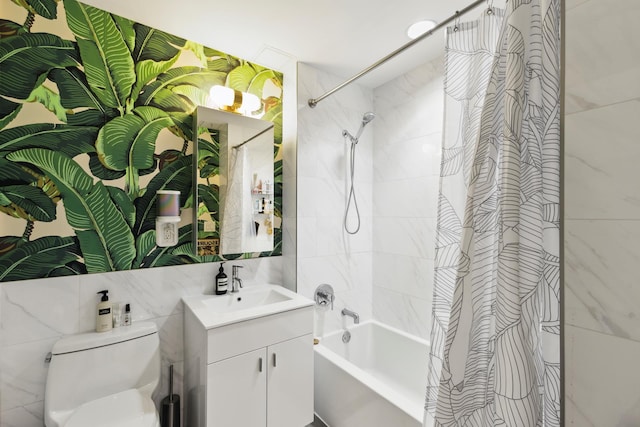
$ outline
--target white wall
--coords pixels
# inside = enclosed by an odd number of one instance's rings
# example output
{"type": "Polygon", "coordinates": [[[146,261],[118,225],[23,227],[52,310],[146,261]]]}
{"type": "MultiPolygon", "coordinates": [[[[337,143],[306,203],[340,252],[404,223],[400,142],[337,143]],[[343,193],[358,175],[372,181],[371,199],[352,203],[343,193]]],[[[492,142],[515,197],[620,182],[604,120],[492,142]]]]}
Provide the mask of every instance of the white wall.
{"type": "MultiPolygon", "coordinates": [[[[5,427],[42,427],[43,421],[45,382],[48,365],[44,361],[54,342],[63,335],[89,331],[95,329],[95,313],[99,290],[108,289],[111,301],[130,303],[134,322],[150,320],[157,324],[159,331],[163,379],[155,395],[157,403],[168,394],[168,366],[174,363],[175,391],[184,398],[182,390],[183,354],[183,313],[182,296],[213,292],[213,284],[219,263],[204,264],[146,269],[68,277],[0,283],[0,426],[5,427]]],[[[246,286],[268,283],[283,283],[282,271],[283,257],[228,262],[226,272],[230,275],[230,264],[244,265],[241,276],[246,286]]]]}
{"type": "Polygon", "coordinates": [[[567,0],[566,29],[565,196],[565,369],[566,425],[584,427],[640,426],[640,289],[637,270],[640,259],[640,138],[640,3],[636,0],[567,0]]]}
{"type": "Polygon", "coordinates": [[[314,110],[306,105],[308,99],[321,95],[345,80],[304,64],[299,65],[298,138],[298,291],[311,298],[318,284],[329,283],[336,289],[336,307],[332,313],[317,308],[316,331],[318,335],[349,325],[352,320],[341,319],[340,310],[346,306],[357,311],[363,319],[371,317],[423,338],[429,338],[430,328],[434,249],[443,108],[443,71],[441,58],[417,68],[372,91],[353,83],[320,103],[314,110]],[[360,233],[352,236],[343,231],[342,223],[348,190],[348,145],[342,136],[343,128],[355,134],[366,111],[374,111],[377,117],[366,128],[356,148],[356,192],[362,220],[360,233]]]}
{"type": "Polygon", "coordinates": [[[298,75],[297,245],[298,252],[297,267],[297,280],[298,292],[312,299],[316,287],[324,282],[330,284],[337,293],[333,311],[316,308],[316,334],[321,336],[325,333],[351,324],[351,318],[346,324],[339,312],[345,307],[355,310],[363,320],[371,318],[372,306],[372,255],[372,161],[373,131],[369,128],[365,130],[357,147],[356,172],[356,188],[362,223],[359,233],[352,236],[344,232],[342,225],[347,189],[347,163],[349,146],[341,134],[345,128],[353,134],[357,131],[364,113],[373,110],[373,94],[371,90],[352,84],[321,102],[313,109],[307,105],[307,99],[317,97],[341,83],[345,80],[304,64],[298,64],[298,75]]]}
{"type": "MultiPolygon", "coordinates": [[[[167,267],[71,277],[0,283],[0,427],[42,427],[47,366],[44,361],[54,342],[63,335],[93,330],[95,326],[95,309],[98,290],[109,289],[111,300],[132,303],[133,321],[151,320],[157,324],[160,332],[163,379],[155,396],[158,403],[168,392],[168,365],[174,363],[176,381],[175,388],[185,402],[182,391],[183,353],[182,327],[183,311],[181,296],[212,292],[214,279],[220,263],[210,263],[175,267],[167,267]]],[[[283,141],[284,159],[283,256],[228,262],[226,272],[230,274],[230,264],[244,265],[241,273],[245,286],[273,283],[282,284],[291,289],[295,289],[296,271],[296,164],[296,80],[295,59],[276,54],[270,63],[259,58],[244,58],[284,72],[284,104],[283,141]]],[[[175,34],[225,51],[225,47],[208,41],[206,28],[187,26],[171,12],[150,14],[143,4],[128,2],[119,4],[119,9],[115,10],[113,2],[105,0],[91,0],[87,3],[175,34]]],[[[232,56],[238,53],[227,50],[232,56]]]]}
{"type": "Polygon", "coordinates": [[[431,305],[433,288],[435,237],[442,137],[444,97],[443,80],[443,59],[439,58],[423,65],[374,90],[374,103],[377,117],[374,123],[373,254],[373,315],[378,320],[425,339],[430,339],[431,305]]]}

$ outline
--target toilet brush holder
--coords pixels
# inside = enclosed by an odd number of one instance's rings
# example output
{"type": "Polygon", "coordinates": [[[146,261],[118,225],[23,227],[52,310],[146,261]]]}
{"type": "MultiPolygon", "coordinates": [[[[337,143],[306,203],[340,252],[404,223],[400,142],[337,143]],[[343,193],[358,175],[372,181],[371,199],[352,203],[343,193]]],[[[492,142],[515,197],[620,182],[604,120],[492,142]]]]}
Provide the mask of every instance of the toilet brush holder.
{"type": "Polygon", "coordinates": [[[173,365],[170,365],[169,370],[169,395],[162,400],[161,417],[160,416],[161,427],[181,427],[180,400],[178,395],[173,393],[173,365]]]}

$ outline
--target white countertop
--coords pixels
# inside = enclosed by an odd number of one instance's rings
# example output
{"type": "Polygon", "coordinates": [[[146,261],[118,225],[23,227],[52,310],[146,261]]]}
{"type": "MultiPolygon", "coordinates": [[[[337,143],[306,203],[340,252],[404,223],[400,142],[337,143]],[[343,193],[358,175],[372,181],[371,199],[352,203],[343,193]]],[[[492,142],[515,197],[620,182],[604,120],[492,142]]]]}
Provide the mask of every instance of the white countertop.
{"type": "Polygon", "coordinates": [[[211,329],[234,323],[315,305],[314,301],[278,285],[269,284],[241,288],[239,292],[220,295],[205,295],[189,296],[181,298],[186,308],[191,311],[205,329],[211,329]]]}

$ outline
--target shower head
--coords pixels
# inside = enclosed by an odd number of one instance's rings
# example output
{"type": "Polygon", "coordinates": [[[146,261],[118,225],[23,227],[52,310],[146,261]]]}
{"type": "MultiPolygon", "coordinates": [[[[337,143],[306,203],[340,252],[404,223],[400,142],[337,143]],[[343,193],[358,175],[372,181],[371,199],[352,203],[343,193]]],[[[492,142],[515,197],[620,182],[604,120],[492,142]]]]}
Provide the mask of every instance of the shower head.
{"type": "Polygon", "coordinates": [[[364,127],[375,118],[375,113],[371,112],[366,112],[363,116],[361,126],[358,132],[355,137],[356,143],[358,142],[359,138],[364,130],[364,127]]]}
{"type": "Polygon", "coordinates": [[[367,124],[373,120],[376,116],[375,117],[375,113],[371,112],[366,112],[363,116],[362,122],[363,126],[367,124]]]}
{"type": "Polygon", "coordinates": [[[346,137],[348,136],[351,142],[357,145],[359,138],[364,130],[365,126],[375,118],[375,113],[371,112],[366,112],[363,116],[362,120],[361,125],[355,137],[351,135],[348,131],[344,130],[343,132],[343,136],[346,137]]]}

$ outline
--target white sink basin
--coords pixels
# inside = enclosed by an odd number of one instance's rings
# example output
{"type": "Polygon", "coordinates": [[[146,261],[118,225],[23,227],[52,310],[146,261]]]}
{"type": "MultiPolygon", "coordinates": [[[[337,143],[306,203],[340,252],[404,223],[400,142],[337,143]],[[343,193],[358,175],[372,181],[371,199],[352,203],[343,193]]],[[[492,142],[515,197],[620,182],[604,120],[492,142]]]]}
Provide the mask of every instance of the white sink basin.
{"type": "Polygon", "coordinates": [[[291,297],[268,287],[261,288],[248,290],[246,292],[230,293],[220,296],[203,299],[203,303],[207,308],[219,313],[225,313],[257,307],[290,300],[291,297]]]}
{"type": "Polygon", "coordinates": [[[184,297],[182,299],[185,305],[207,329],[247,320],[313,305],[313,301],[278,285],[261,285],[242,288],[238,293],[228,293],[220,296],[212,295],[204,295],[184,297]]]}

